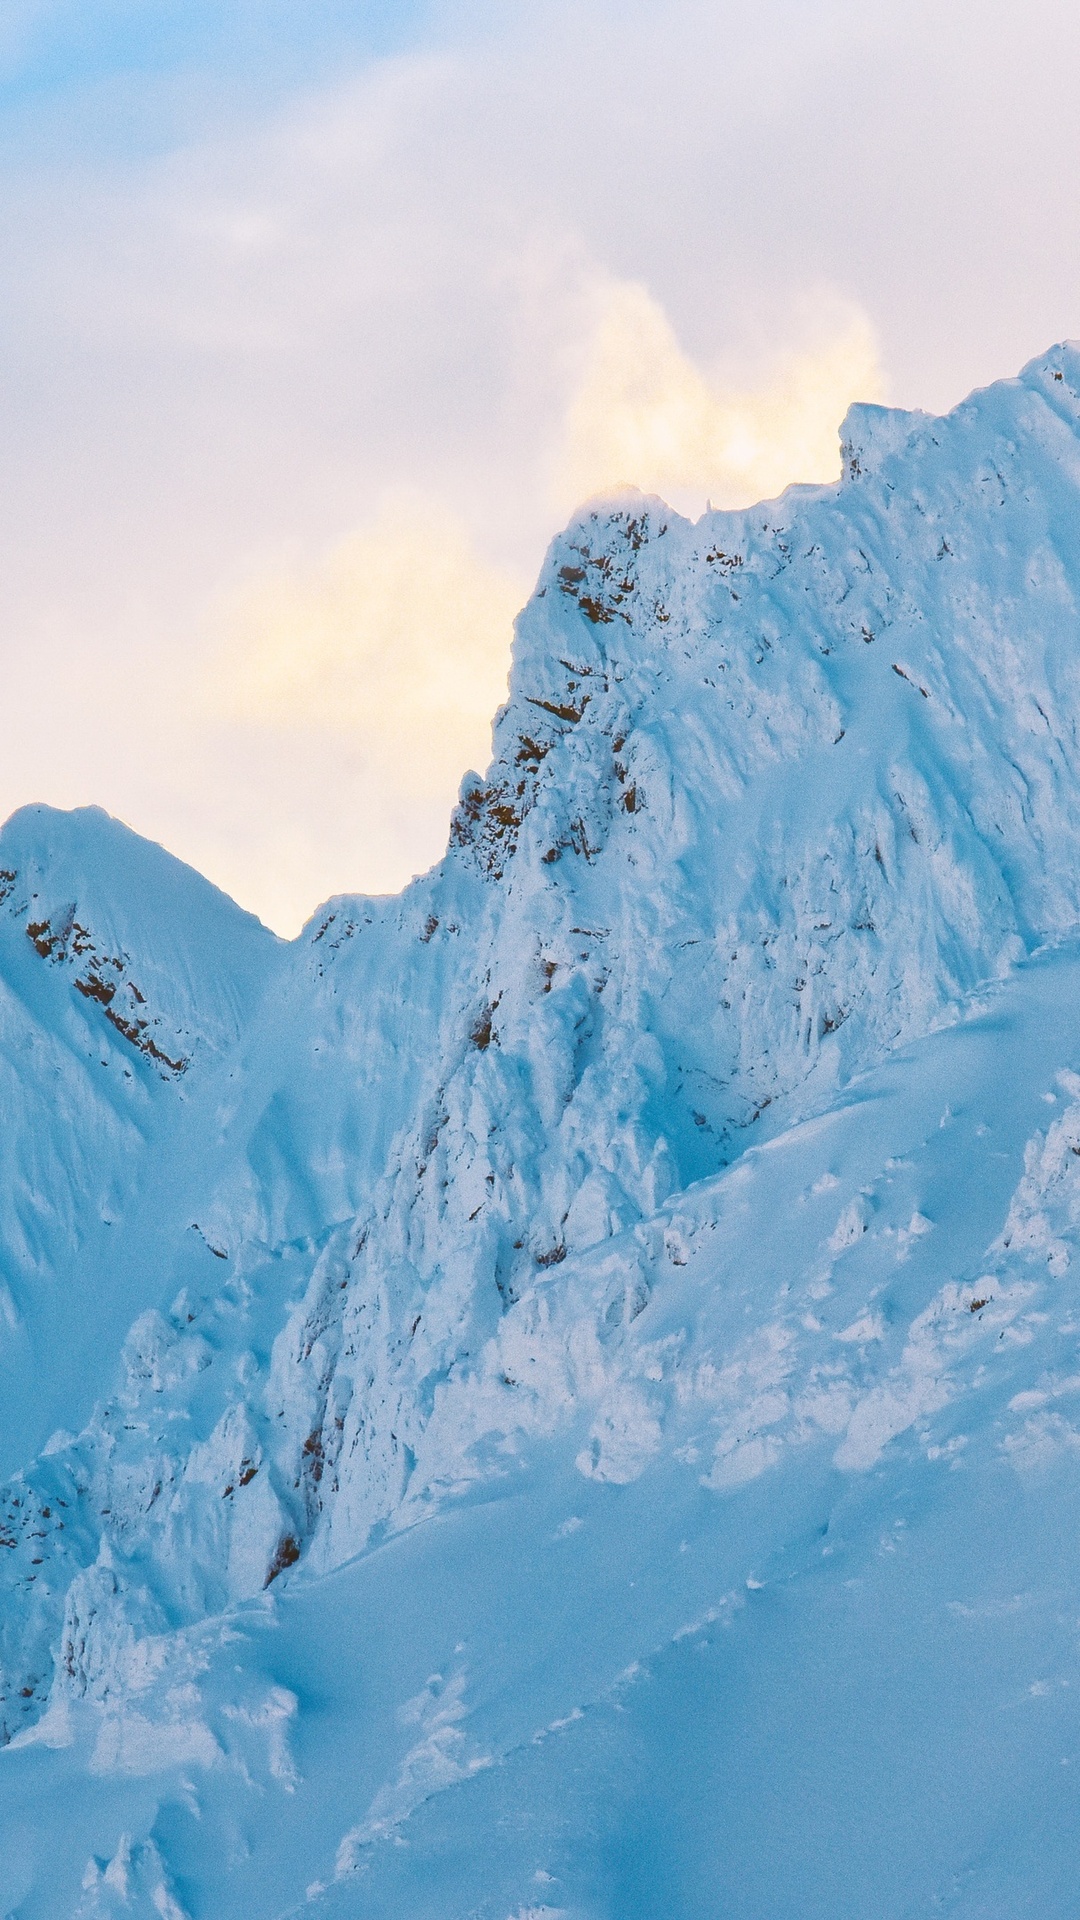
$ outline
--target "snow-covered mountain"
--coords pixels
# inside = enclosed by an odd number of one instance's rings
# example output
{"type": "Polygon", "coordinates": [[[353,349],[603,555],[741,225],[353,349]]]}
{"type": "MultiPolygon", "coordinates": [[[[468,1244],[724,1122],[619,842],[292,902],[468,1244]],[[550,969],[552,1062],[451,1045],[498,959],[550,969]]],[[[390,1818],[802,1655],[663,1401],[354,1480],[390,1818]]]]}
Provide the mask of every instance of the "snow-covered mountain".
{"type": "Polygon", "coordinates": [[[1072,1912],[1080,1667],[1080,1310],[1073,1294],[1080,1205],[1080,351],[1060,347],[941,419],[858,406],[843,425],[844,480],[691,525],[651,498],[589,507],[554,544],[519,631],[488,775],[466,778],[444,862],[397,898],[333,900],[290,946],[105,814],[24,809],[0,835],[0,1433],[9,1480],[0,1507],[0,1912],[36,1920],[112,1915],[523,1920],[769,1920],[1072,1912]]]}

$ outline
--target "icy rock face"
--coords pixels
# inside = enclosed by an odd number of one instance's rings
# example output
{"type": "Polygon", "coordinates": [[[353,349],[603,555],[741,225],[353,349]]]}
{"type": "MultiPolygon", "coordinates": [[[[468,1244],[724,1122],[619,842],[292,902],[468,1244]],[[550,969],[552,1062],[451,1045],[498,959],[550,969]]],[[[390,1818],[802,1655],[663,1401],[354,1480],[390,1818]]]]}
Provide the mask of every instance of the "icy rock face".
{"type": "MultiPolygon", "coordinates": [[[[1078,360],[1062,350],[939,421],[860,407],[844,426],[848,477],[840,489],[795,490],[774,506],[685,524],[654,501],[589,512],[556,543],[518,631],[510,699],[495,725],[495,757],[486,779],[466,782],[444,867],[411,890],[393,916],[394,971],[441,982],[407,991],[401,1052],[424,1072],[366,1208],[321,1254],[305,1300],[276,1346],[269,1401],[318,1563],[345,1556],[457,1452],[455,1426],[480,1394],[491,1432],[561,1419],[579,1402],[580,1374],[563,1353],[553,1379],[531,1349],[524,1377],[543,1381],[523,1416],[520,1369],[497,1370],[509,1329],[558,1317],[563,1257],[624,1231],[894,1045],[947,1019],[977,982],[1001,974],[1027,947],[1075,928],[1080,897],[1080,793],[1074,771],[1080,664],[1076,646],[1078,360]]],[[[351,980],[357,947],[376,937],[341,910],[306,937],[380,1046],[386,1017],[351,980]]],[[[636,1298],[633,1272],[617,1298],[636,1298]]]]}
{"type": "Polygon", "coordinates": [[[277,943],[254,917],[243,912],[189,868],[94,807],[67,814],[33,805],[11,817],[0,836],[0,903],[3,907],[5,973],[22,984],[37,975],[27,997],[52,1011],[67,1000],[67,1017],[60,1015],[65,1037],[89,1059],[101,1054],[103,1038],[128,1042],[125,1064],[145,1063],[163,1080],[179,1079],[202,1054],[219,1053],[233,1044],[266,978],[277,943]],[[23,935],[22,959],[32,951],[47,967],[16,963],[17,935],[23,935]],[[81,1013],[101,1012],[105,1027],[77,1024],[81,1013]],[[48,973],[58,976],[49,999],[48,973]]]}
{"type": "MultiPolygon", "coordinates": [[[[28,806],[0,834],[0,1313],[0,1457],[6,1475],[62,1426],[78,1426],[113,1389],[129,1326],[160,1292],[160,1226],[167,1236],[186,1201],[187,1140],[206,1137],[208,1088],[233,1052],[285,949],[279,941],[191,870],[95,808],[69,814],[28,806]]],[[[97,1552],[100,1518],[85,1511],[86,1483],[61,1446],[38,1466],[33,1489],[21,1482],[3,1497],[0,1642],[7,1698],[0,1715],[7,1732],[37,1709],[55,1666],[57,1629],[68,1581],[97,1552]]]]}
{"type": "Polygon", "coordinates": [[[6,1122],[0,1142],[0,1257],[3,1308],[11,1334],[20,1326],[16,1297],[33,1300],[36,1280],[52,1282],[99,1228],[120,1226],[136,1189],[132,1179],[148,1137],[170,1127],[189,1105],[188,1078],[197,1086],[207,1065],[230,1051],[265,985],[281,944],[188,868],[93,808],[66,816],[46,807],[27,807],[13,817],[0,835],[0,1095],[6,1122]]]}
{"type": "MultiPolygon", "coordinates": [[[[837,1088],[899,1046],[955,1019],[974,989],[1080,925],[1080,355],[1062,347],[940,420],[858,407],[844,426],[845,481],[690,525],[653,499],[587,509],[554,545],[517,634],[509,699],[496,720],[491,768],[465,781],[445,861],[395,901],[331,901],[288,952],[201,883],[98,816],[17,816],[0,844],[5,1056],[25,1154],[53,1156],[44,1172],[13,1167],[4,1229],[13,1333],[30,1269],[74,1275],[90,1211],[111,1245],[94,1270],[119,1326],[102,1391],[8,1493],[1,1651],[6,1732],[35,1721],[56,1685],[89,1697],[110,1668],[98,1641],[124,1647],[125,1687],[150,1649],[303,1565],[324,1572],[511,1462],[524,1438],[569,1433],[582,1477],[628,1486],[662,1447],[673,1408],[701,1402],[714,1425],[706,1485],[742,1485],[780,1456],[788,1419],[866,1461],[918,1394],[941,1315],[915,1334],[906,1385],[858,1416],[852,1383],[810,1379],[796,1409],[785,1385],[801,1335],[777,1321],[724,1374],[706,1332],[638,1328],[656,1291],[714,1231],[712,1182],[747,1150],[827,1105],[837,1088]]],[[[835,1261],[868,1231],[858,1194],[828,1227],[835,1261]]],[[[871,1310],[850,1324],[853,1354],[879,1337],[871,1310]]]]}

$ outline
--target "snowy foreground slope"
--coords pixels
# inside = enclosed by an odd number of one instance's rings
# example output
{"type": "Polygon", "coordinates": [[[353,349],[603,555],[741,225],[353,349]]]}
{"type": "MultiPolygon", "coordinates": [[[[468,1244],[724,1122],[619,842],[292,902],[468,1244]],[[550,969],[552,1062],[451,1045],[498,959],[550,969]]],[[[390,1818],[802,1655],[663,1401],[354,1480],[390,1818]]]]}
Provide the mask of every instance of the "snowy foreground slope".
{"type": "Polygon", "coordinates": [[[587,510],[554,545],[520,629],[488,776],[466,781],[444,863],[397,899],[332,901],[290,946],[104,814],[25,809],[0,835],[0,1443],[8,1479],[0,1508],[0,1916],[426,1920],[768,1920],[1080,1913],[1080,761],[1080,352],[1061,347],[941,420],[856,407],[844,425],[845,480],[691,526],[651,499],[587,510]]]}

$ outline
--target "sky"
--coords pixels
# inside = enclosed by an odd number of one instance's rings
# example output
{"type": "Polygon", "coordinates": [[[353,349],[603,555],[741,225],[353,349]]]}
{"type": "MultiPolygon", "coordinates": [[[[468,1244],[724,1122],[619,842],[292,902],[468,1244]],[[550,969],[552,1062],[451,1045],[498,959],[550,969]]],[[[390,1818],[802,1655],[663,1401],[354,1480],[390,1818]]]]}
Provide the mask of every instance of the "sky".
{"type": "Polygon", "coordinates": [[[192,863],[286,935],[333,892],[394,890],[441,855],[460,777],[488,757],[491,716],[504,695],[512,625],[553,535],[583,498],[634,483],[687,512],[742,504],[838,472],[837,426],[854,398],[940,411],[1080,329],[1080,122],[1072,95],[1080,60],[1080,13],[1058,0],[953,5],[900,0],[258,0],[7,0],[0,21],[0,816],[25,803],[101,804],[192,863]]]}

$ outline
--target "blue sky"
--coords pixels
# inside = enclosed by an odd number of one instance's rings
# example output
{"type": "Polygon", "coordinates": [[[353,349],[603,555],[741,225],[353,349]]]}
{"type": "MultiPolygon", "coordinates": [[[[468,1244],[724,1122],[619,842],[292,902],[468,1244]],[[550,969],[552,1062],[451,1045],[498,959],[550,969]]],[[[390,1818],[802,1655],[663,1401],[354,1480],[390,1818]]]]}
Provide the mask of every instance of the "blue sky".
{"type": "Polygon", "coordinates": [[[938,410],[1080,328],[1080,257],[1072,231],[1080,168],[1074,77],[1080,69],[1080,16],[1062,0],[990,0],[978,9],[904,0],[417,0],[378,5],[87,1],[6,8],[0,28],[0,661],[12,721],[0,770],[0,814],[25,801],[99,802],[173,847],[283,927],[334,889],[395,886],[439,853],[458,776],[486,756],[487,717],[504,684],[511,605],[527,592],[547,540],[581,494],[626,480],[663,491],[687,512],[831,472],[839,417],[854,396],[938,410]],[[445,685],[465,692],[454,725],[432,720],[445,685]],[[408,599],[409,631],[389,616],[408,599]]]}
{"type": "Polygon", "coordinates": [[[145,0],[118,0],[112,5],[62,0],[57,4],[12,4],[0,22],[0,113],[7,152],[80,158],[89,165],[104,160],[135,162],[186,143],[198,131],[272,112],[298,90],[315,87],[414,45],[431,20],[431,0],[322,0],[290,5],[284,0],[145,0]]]}
{"type": "Polygon", "coordinates": [[[269,92],[320,78],[334,66],[382,55],[410,44],[431,13],[430,0],[292,0],[165,0],[116,0],[116,4],[70,0],[55,4],[24,4],[11,0],[0,23],[0,79],[3,105],[56,94],[117,77],[159,77],[179,72],[265,86],[269,92]]]}

